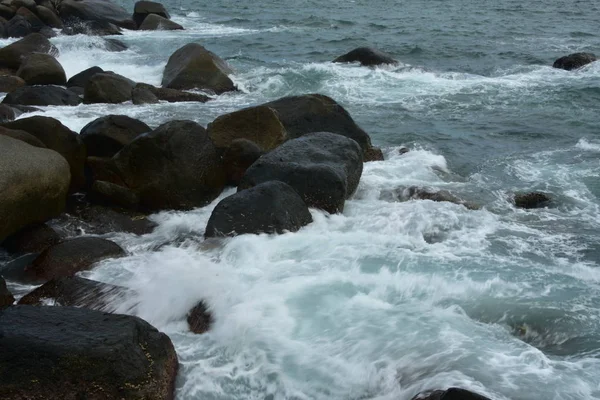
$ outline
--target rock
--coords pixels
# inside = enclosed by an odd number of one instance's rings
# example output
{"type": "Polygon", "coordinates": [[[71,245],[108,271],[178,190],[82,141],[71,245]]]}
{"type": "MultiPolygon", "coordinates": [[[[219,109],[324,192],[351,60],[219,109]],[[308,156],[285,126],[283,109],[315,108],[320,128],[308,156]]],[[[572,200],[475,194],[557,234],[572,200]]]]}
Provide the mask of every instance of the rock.
{"type": "Polygon", "coordinates": [[[207,332],[210,328],[212,324],[213,320],[212,316],[205,305],[201,300],[197,305],[190,310],[187,316],[187,320],[190,331],[197,334],[201,334],[207,332]]]}
{"type": "Polygon", "coordinates": [[[58,51],[56,47],[50,43],[48,39],[42,35],[37,33],[32,33],[22,39],[0,49],[0,67],[10,68],[17,70],[21,65],[21,63],[24,58],[32,53],[47,53],[58,57],[58,51]]]}
{"type": "Polygon", "coordinates": [[[172,121],[160,126],[152,132],[137,138],[113,157],[124,183],[138,194],[142,208],[151,211],[167,209],[187,209],[204,206],[216,198],[221,192],[225,184],[225,175],[221,161],[214,145],[210,140],[204,128],[192,121],[172,121]]]}
{"type": "Polygon", "coordinates": [[[111,206],[115,205],[124,208],[134,210],[138,208],[140,200],[136,193],[125,187],[110,182],[95,180],[90,190],[90,196],[97,202],[111,206]]]}
{"type": "Polygon", "coordinates": [[[16,258],[9,262],[4,265],[0,265],[0,275],[7,279],[17,282],[22,283],[30,284],[30,281],[25,273],[25,268],[33,262],[39,255],[39,253],[30,253],[16,258]]]}
{"type": "Polygon", "coordinates": [[[76,20],[89,21],[108,22],[120,27],[133,30],[137,29],[137,26],[125,9],[120,6],[115,4],[108,0],[63,0],[58,6],[59,15],[63,21],[69,21],[76,20]]]}
{"type": "Polygon", "coordinates": [[[596,55],[589,53],[579,52],[581,53],[574,53],[567,56],[562,57],[556,60],[553,64],[553,68],[568,70],[572,70],[580,68],[590,63],[597,61],[596,55]]]}
{"type": "Polygon", "coordinates": [[[357,188],[363,169],[362,151],[356,142],[340,135],[326,132],[317,132],[289,141],[258,159],[246,172],[239,184],[238,191],[252,187],[264,182],[276,180],[289,184],[300,196],[308,206],[322,209],[330,213],[343,212],[345,200],[351,196],[357,188]]]}
{"type": "Polygon", "coordinates": [[[8,34],[7,27],[8,21],[3,18],[0,15],[0,38],[8,38],[8,34]]]}
{"type": "Polygon", "coordinates": [[[248,168],[265,153],[254,142],[244,139],[236,139],[231,142],[229,146],[225,151],[223,155],[223,162],[227,177],[228,183],[237,186],[248,168]]]}
{"type": "Polygon", "coordinates": [[[12,18],[11,18],[5,26],[7,36],[15,38],[23,38],[33,33],[34,31],[30,23],[26,18],[21,15],[16,15],[12,18]]]}
{"type": "Polygon", "coordinates": [[[54,11],[44,6],[36,6],[35,11],[40,20],[48,26],[52,28],[63,29],[63,24],[61,20],[54,11]]]}
{"type": "Polygon", "coordinates": [[[488,398],[464,389],[456,388],[450,388],[446,390],[440,390],[425,392],[417,395],[411,400],[491,400],[488,398]]]}
{"type": "Polygon", "coordinates": [[[101,73],[97,73],[90,78],[84,88],[84,101],[86,104],[101,103],[120,103],[132,100],[132,92],[134,85],[126,78],[117,74],[101,73]]]}
{"type": "Polygon", "coordinates": [[[364,151],[364,162],[379,161],[383,161],[384,159],[383,153],[381,149],[376,147],[371,147],[364,151]]]}
{"type": "Polygon", "coordinates": [[[28,226],[5,239],[1,246],[11,253],[39,253],[56,244],[60,241],[60,237],[52,228],[45,224],[38,224],[40,223],[28,226]]]}
{"type": "Polygon", "coordinates": [[[3,4],[0,4],[0,16],[8,21],[12,19],[14,17],[15,13],[16,10],[13,8],[3,4]]]}
{"type": "MultiPolygon", "coordinates": [[[[7,122],[14,120],[16,116],[15,110],[11,107],[4,104],[0,104],[0,123],[7,122]]],[[[6,134],[6,133],[0,130],[0,134],[6,134]]],[[[8,136],[12,136],[14,135],[8,134],[8,136]]],[[[39,147],[46,147],[44,146],[36,146],[39,147]]],[[[29,143],[29,142],[30,141],[26,140],[25,141],[29,143]]],[[[17,138],[21,139],[21,136],[17,138]]]]}
{"type": "Polygon", "coordinates": [[[95,237],[77,237],[77,238],[66,240],[47,249],[36,258],[31,265],[26,268],[26,272],[32,280],[39,281],[46,281],[55,278],[71,276],[78,272],[90,269],[96,263],[105,259],[121,257],[125,255],[124,250],[112,241],[95,237]]]}
{"type": "Polygon", "coordinates": [[[79,307],[108,312],[115,312],[115,307],[111,305],[123,300],[130,293],[126,288],[94,281],[76,276],[72,276],[53,279],[32,291],[19,300],[18,305],[32,305],[39,306],[46,305],[49,301],[58,306],[79,307]]]}
{"type": "Polygon", "coordinates": [[[38,53],[33,53],[25,58],[17,72],[17,76],[23,79],[29,85],[66,85],[66,75],[64,70],[60,63],[52,56],[48,54],[38,53]]]}
{"type": "Polygon", "coordinates": [[[99,311],[70,307],[42,307],[18,305],[0,311],[0,368],[3,372],[3,383],[0,387],[0,397],[4,400],[31,399],[126,399],[169,400],[175,398],[173,393],[178,366],[177,356],[169,338],[141,319],[127,315],[107,314],[99,311]]]}
{"type": "Polygon", "coordinates": [[[204,95],[174,89],[164,88],[157,88],[151,85],[143,83],[138,83],[135,88],[146,89],[153,93],[158,99],[158,100],[170,102],[205,102],[211,99],[204,95]]]}
{"type": "Polygon", "coordinates": [[[63,29],[62,33],[66,35],[75,35],[80,34],[92,36],[101,36],[122,35],[122,32],[120,28],[114,24],[106,21],[91,21],[71,20],[63,29]]]}
{"type": "Polygon", "coordinates": [[[410,151],[409,149],[405,147],[402,147],[398,149],[398,154],[401,155],[408,153],[410,151]]]}
{"type": "Polygon", "coordinates": [[[161,16],[155,14],[151,14],[147,16],[139,27],[139,30],[146,30],[150,31],[161,30],[182,30],[184,29],[181,25],[174,22],[161,16]]]}
{"type": "Polygon", "coordinates": [[[36,14],[29,9],[24,7],[20,7],[16,12],[16,16],[21,16],[25,18],[29,23],[33,32],[40,32],[42,29],[47,27],[45,23],[38,18],[36,14]]]}
{"type": "Polygon", "coordinates": [[[220,201],[213,211],[206,227],[205,237],[235,236],[243,234],[276,233],[293,232],[297,231],[302,227],[312,222],[312,217],[305,203],[295,190],[287,184],[279,181],[267,181],[245,190],[240,191],[220,201]]]}
{"type": "Polygon", "coordinates": [[[7,104],[38,106],[48,106],[52,105],[57,106],[72,106],[79,105],[81,101],[80,97],[70,91],[58,86],[26,86],[17,89],[12,92],[7,94],[2,103],[7,104]]]}
{"type": "Polygon", "coordinates": [[[167,88],[178,89],[199,89],[212,91],[216,94],[221,94],[228,91],[238,90],[228,76],[232,71],[228,65],[220,58],[197,43],[189,43],[172,54],[168,61],[163,74],[162,86],[167,88]]]}
{"type": "Polygon", "coordinates": [[[86,156],[86,150],[81,137],[54,118],[39,116],[33,116],[2,124],[5,128],[21,130],[25,131],[39,139],[45,146],[57,152],[64,157],[68,163],[70,168],[71,184],[71,189],[75,190],[84,186],[85,182],[84,168],[86,156]]]}
{"type": "Polygon", "coordinates": [[[9,107],[13,109],[15,113],[15,116],[18,117],[22,115],[27,113],[38,112],[42,112],[44,111],[36,107],[21,105],[12,105],[8,106],[6,105],[2,105],[8,107],[9,107]]]}
{"type": "Polygon", "coordinates": [[[104,70],[97,66],[95,66],[82,71],[70,78],[67,82],[67,87],[80,87],[84,88],[92,76],[96,75],[95,74],[104,72],[104,70]]]}
{"type": "Polygon", "coordinates": [[[472,210],[480,209],[480,207],[476,205],[461,199],[446,190],[436,190],[420,187],[413,186],[409,187],[399,188],[386,191],[382,191],[380,199],[384,200],[393,201],[424,200],[429,200],[437,202],[448,202],[464,206],[466,208],[472,210]]]}
{"type": "Polygon", "coordinates": [[[106,51],[115,52],[120,52],[124,51],[128,49],[127,45],[121,41],[116,39],[105,39],[103,40],[104,44],[104,48],[106,51]]]}
{"type": "Polygon", "coordinates": [[[11,306],[14,302],[15,300],[13,296],[8,289],[6,285],[6,283],[2,277],[1,275],[0,278],[0,309],[5,308],[3,307],[11,306]]]}
{"type": "Polygon", "coordinates": [[[150,104],[154,104],[159,103],[158,97],[150,90],[146,88],[136,86],[132,91],[132,101],[134,105],[150,104]]]}
{"type": "Polygon", "coordinates": [[[150,1],[139,1],[135,4],[134,9],[133,20],[136,22],[137,26],[140,26],[146,17],[151,14],[155,14],[167,19],[170,19],[170,16],[168,12],[162,4],[150,1]]]}
{"type": "Polygon", "coordinates": [[[235,139],[246,139],[252,141],[264,151],[269,151],[277,147],[284,142],[287,138],[286,130],[279,119],[276,112],[271,108],[264,106],[257,106],[244,109],[220,116],[207,126],[208,134],[215,145],[220,148],[227,148],[235,139]]]}
{"type": "Polygon", "coordinates": [[[126,186],[125,183],[120,176],[120,173],[113,159],[112,158],[91,156],[86,159],[86,174],[88,185],[86,186],[91,186],[95,180],[105,181],[117,184],[121,186],[126,186]]]}
{"type": "Polygon", "coordinates": [[[83,97],[84,93],[84,89],[80,87],[74,86],[66,88],[73,93],[79,96],[79,97],[83,97]]]}
{"type": "Polygon", "coordinates": [[[12,0],[12,5],[18,9],[19,8],[24,7],[34,12],[37,4],[34,0],[12,0]]]}
{"type": "Polygon", "coordinates": [[[309,133],[320,132],[330,132],[345,136],[356,141],[365,152],[372,147],[369,135],[357,125],[347,111],[340,105],[329,97],[317,94],[308,94],[308,95],[285,97],[263,105],[276,110],[279,118],[286,130],[289,138],[297,138],[309,133]]]}
{"type": "Polygon", "coordinates": [[[359,47],[335,59],[333,62],[338,63],[349,63],[358,62],[364,66],[374,66],[388,64],[395,64],[399,63],[388,54],[376,49],[368,47],[359,47]]]}
{"type": "Polygon", "coordinates": [[[56,216],[62,212],[65,206],[65,201],[70,181],[69,167],[64,158],[52,150],[38,148],[7,136],[0,135],[0,221],[0,241],[29,225],[34,223],[43,222],[56,216]]]}
{"type": "MultiPolygon", "coordinates": [[[[0,135],[3,135],[11,137],[15,139],[20,140],[33,146],[43,148],[48,148],[41,141],[34,136],[25,131],[21,130],[17,130],[9,129],[4,127],[0,127],[0,135]]],[[[8,122],[7,120],[2,122],[8,122]]],[[[5,105],[0,105],[5,107],[5,105]]]]}
{"type": "Polygon", "coordinates": [[[25,85],[25,81],[21,78],[16,76],[6,75],[0,75],[0,92],[7,92],[5,93],[11,92],[25,85]]]}
{"type": "Polygon", "coordinates": [[[514,199],[515,206],[519,208],[529,209],[538,208],[543,208],[549,206],[551,202],[551,197],[547,194],[540,192],[532,192],[526,193],[515,194],[514,199]]]}
{"type": "Polygon", "coordinates": [[[124,115],[109,115],[97,119],[89,123],[81,130],[80,135],[86,146],[88,156],[108,157],[112,157],[126,145],[130,143],[140,135],[152,131],[150,127],[141,121],[124,115]]]}

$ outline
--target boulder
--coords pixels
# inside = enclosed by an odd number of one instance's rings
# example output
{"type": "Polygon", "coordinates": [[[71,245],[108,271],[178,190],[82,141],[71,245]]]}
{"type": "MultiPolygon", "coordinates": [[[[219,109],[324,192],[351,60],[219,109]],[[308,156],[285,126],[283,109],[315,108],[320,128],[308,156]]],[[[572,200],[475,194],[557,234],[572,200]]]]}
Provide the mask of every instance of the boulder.
{"type": "Polygon", "coordinates": [[[158,30],[183,30],[184,28],[179,24],[163,17],[155,14],[149,14],[144,20],[138,29],[151,31],[158,30]]]}
{"type": "Polygon", "coordinates": [[[217,94],[221,94],[228,91],[233,91],[237,90],[234,84],[228,76],[232,71],[225,61],[199,44],[195,43],[189,43],[172,54],[168,61],[163,74],[162,86],[167,88],[178,89],[199,89],[211,91],[217,94]]]}
{"type": "Polygon", "coordinates": [[[120,6],[115,4],[108,0],[63,0],[58,6],[59,15],[63,21],[71,21],[76,20],[89,21],[108,22],[116,25],[120,27],[133,30],[137,29],[137,26],[125,9],[120,6]]]}
{"type": "Polygon", "coordinates": [[[9,262],[4,265],[0,265],[0,275],[7,279],[20,283],[31,284],[31,282],[25,273],[25,268],[33,262],[39,255],[39,253],[29,253],[16,258],[9,262]]]}
{"type": "Polygon", "coordinates": [[[205,305],[201,300],[199,303],[188,312],[187,319],[188,324],[190,331],[197,334],[201,334],[207,332],[210,328],[213,322],[212,316],[205,305]]]}
{"type": "Polygon", "coordinates": [[[205,237],[235,236],[243,234],[276,233],[293,232],[297,231],[302,227],[312,222],[312,217],[305,203],[295,190],[287,184],[279,181],[267,181],[245,190],[240,191],[220,201],[211,214],[205,232],[205,237]]]}
{"type": "Polygon", "coordinates": [[[403,187],[391,190],[383,190],[379,199],[390,201],[428,200],[439,202],[448,202],[464,206],[466,208],[472,210],[476,210],[481,207],[459,198],[446,190],[436,190],[428,188],[424,188],[415,186],[410,187],[403,187]]]}
{"type": "Polygon", "coordinates": [[[62,33],[66,35],[75,35],[80,34],[92,36],[101,36],[122,35],[122,32],[120,28],[114,24],[106,21],[92,21],[70,20],[67,25],[63,28],[62,33]]]}
{"type": "Polygon", "coordinates": [[[139,85],[132,90],[132,101],[134,105],[150,104],[154,104],[159,103],[159,99],[152,91],[147,88],[143,87],[139,87],[139,85]]]}
{"type": "Polygon", "coordinates": [[[0,16],[0,38],[8,38],[8,34],[7,29],[8,20],[5,19],[0,16]]]}
{"type": "Polygon", "coordinates": [[[90,400],[119,399],[172,400],[178,365],[177,355],[169,338],[141,319],[125,315],[110,314],[88,309],[69,307],[43,307],[19,305],[0,310],[0,369],[3,373],[0,388],[0,397],[4,400],[39,399],[85,399],[90,400]]]}
{"type": "Polygon", "coordinates": [[[417,395],[411,400],[491,400],[486,397],[464,389],[456,388],[450,388],[446,390],[438,390],[426,392],[417,395]]]}
{"type": "Polygon", "coordinates": [[[117,206],[132,210],[137,209],[140,203],[139,197],[135,192],[128,188],[111,182],[97,180],[92,183],[89,193],[90,197],[94,202],[111,206],[117,206]]]}
{"type": "Polygon", "coordinates": [[[597,61],[596,55],[589,53],[579,52],[581,53],[574,53],[567,56],[562,57],[556,60],[553,64],[553,68],[568,70],[572,70],[580,68],[590,63],[597,61]]]}
{"type": "Polygon", "coordinates": [[[115,52],[120,52],[124,51],[128,49],[128,47],[126,44],[119,40],[110,38],[111,39],[103,39],[104,48],[106,51],[115,52]]]}
{"type": "Polygon", "coordinates": [[[48,26],[52,28],[63,29],[63,24],[61,20],[54,11],[44,6],[37,6],[35,11],[40,20],[48,26]]]}
{"type": "MultiPolygon", "coordinates": [[[[0,123],[7,122],[11,121],[15,119],[16,115],[15,109],[9,106],[4,104],[0,104],[0,123]]],[[[12,136],[12,134],[4,132],[0,130],[0,134],[7,134],[8,136],[12,136]]],[[[42,145],[37,147],[46,147],[42,145]]],[[[29,143],[29,142],[30,141],[26,140],[25,141],[29,143]]],[[[21,136],[17,138],[21,139],[21,136]]]]}
{"type": "Polygon", "coordinates": [[[21,15],[16,15],[9,20],[5,26],[7,36],[14,38],[23,38],[33,33],[34,31],[30,23],[26,18],[21,15]]]}
{"type": "Polygon", "coordinates": [[[141,121],[124,115],[108,115],[97,119],[86,125],[80,132],[80,136],[86,146],[88,156],[108,157],[112,157],[126,145],[131,142],[140,135],[152,131],[150,127],[141,121]]]}
{"type": "Polygon", "coordinates": [[[68,163],[70,168],[71,184],[71,190],[82,188],[85,182],[84,168],[86,156],[86,150],[81,137],[54,118],[39,116],[33,116],[2,124],[5,128],[22,130],[34,136],[42,142],[47,147],[57,152],[64,157],[68,163]]]}
{"type": "MultiPolygon", "coordinates": [[[[25,131],[21,130],[8,129],[4,127],[0,127],[0,135],[4,135],[20,140],[33,146],[43,148],[48,148],[41,141],[34,136],[25,131]]],[[[8,122],[7,120],[2,122],[8,122]]],[[[5,105],[0,105],[5,107],[5,105]]]]}
{"type": "Polygon", "coordinates": [[[1,17],[8,21],[14,17],[15,15],[16,10],[15,9],[4,4],[0,4],[0,17],[1,17]]]}
{"type": "Polygon", "coordinates": [[[60,63],[51,55],[42,53],[33,53],[25,58],[17,72],[17,76],[21,78],[29,85],[66,85],[66,75],[64,70],[60,63]]]}
{"type": "Polygon", "coordinates": [[[129,79],[116,74],[104,73],[95,73],[88,81],[84,88],[84,101],[86,104],[99,103],[110,103],[115,104],[133,100],[132,99],[132,91],[134,86],[129,79]]]}
{"type": "Polygon", "coordinates": [[[38,33],[32,33],[22,39],[0,49],[0,67],[10,68],[16,70],[20,67],[23,59],[32,53],[46,53],[54,56],[58,56],[58,51],[56,47],[50,43],[46,37],[38,33]]]}
{"type": "Polygon", "coordinates": [[[19,8],[24,7],[32,11],[35,11],[36,5],[37,5],[35,1],[36,0],[13,0],[12,3],[13,7],[19,8]]]}
{"type": "Polygon", "coordinates": [[[364,151],[364,162],[381,161],[385,160],[384,159],[383,153],[381,149],[376,147],[371,147],[364,151]]]}
{"type": "Polygon", "coordinates": [[[56,216],[64,210],[66,197],[70,181],[69,167],[64,158],[54,151],[35,147],[7,136],[0,135],[0,221],[0,241],[29,225],[34,223],[43,222],[56,216]]]}
{"type": "Polygon", "coordinates": [[[340,105],[329,97],[317,94],[310,94],[306,95],[285,97],[263,105],[275,110],[290,139],[300,137],[308,133],[321,132],[330,132],[345,136],[356,141],[365,152],[372,147],[369,135],[357,125],[347,111],[340,105]]]}
{"type": "Polygon", "coordinates": [[[343,136],[326,132],[318,132],[288,141],[274,150],[262,156],[247,170],[238,187],[238,191],[253,187],[261,183],[276,180],[289,184],[300,196],[308,206],[322,209],[330,213],[343,212],[345,200],[351,196],[357,188],[362,172],[363,166],[362,151],[356,142],[343,136]]]}
{"type": "Polygon", "coordinates": [[[208,134],[215,145],[220,148],[228,148],[233,141],[237,139],[246,139],[253,142],[260,147],[261,151],[269,151],[277,147],[284,142],[287,138],[286,130],[279,119],[277,113],[271,108],[264,106],[257,106],[244,109],[227,114],[222,115],[217,118],[207,126],[208,134]]]}
{"type": "Polygon", "coordinates": [[[11,306],[14,302],[15,300],[13,296],[6,286],[6,283],[2,277],[1,275],[0,277],[0,309],[5,308],[3,307],[11,306]]]}
{"type": "Polygon", "coordinates": [[[12,253],[40,253],[49,247],[59,243],[60,241],[60,236],[52,228],[45,224],[38,223],[26,227],[5,239],[2,243],[3,248],[12,253]]]}
{"type": "Polygon", "coordinates": [[[540,208],[548,207],[551,203],[551,198],[548,194],[540,192],[531,192],[529,193],[521,193],[515,194],[514,199],[515,206],[519,208],[529,209],[540,208]]]}
{"type": "Polygon", "coordinates": [[[11,92],[25,85],[25,81],[21,78],[17,76],[7,75],[0,75],[0,92],[7,92],[5,93],[11,92]]]}
{"type": "Polygon", "coordinates": [[[104,72],[104,70],[98,66],[94,66],[78,73],[70,78],[67,82],[66,87],[79,87],[84,88],[92,76],[96,75],[95,74],[104,72]]]}
{"type": "Polygon", "coordinates": [[[151,211],[167,209],[187,209],[204,206],[216,198],[222,191],[225,184],[225,175],[221,160],[214,145],[203,127],[192,121],[172,121],[158,127],[153,131],[136,139],[114,156],[115,164],[121,177],[127,186],[138,194],[142,208],[151,211]]]}
{"type": "Polygon", "coordinates": [[[72,276],[78,272],[90,269],[96,263],[105,259],[121,257],[125,255],[124,250],[114,242],[105,239],[94,237],[79,237],[67,240],[50,247],[40,254],[25,270],[27,275],[34,281],[47,281],[54,278],[72,276]]]}
{"type": "Polygon", "coordinates": [[[32,305],[41,306],[47,304],[48,301],[52,301],[53,305],[73,307],[79,307],[108,312],[113,312],[115,307],[110,305],[123,299],[129,292],[126,288],[94,281],[75,276],[52,279],[26,295],[19,300],[18,304],[23,305],[32,305]]]}
{"type": "Polygon", "coordinates": [[[159,3],[150,1],[139,1],[135,3],[134,9],[133,20],[136,22],[137,26],[140,26],[147,16],[153,14],[158,15],[166,19],[170,19],[170,15],[163,5],[159,3]]]}
{"type": "Polygon", "coordinates": [[[7,94],[2,103],[7,104],[34,106],[73,106],[81,104],[82,101],[78,95],[70,91],[58,86],[26,86],[17,89],[7,94]]]}
{"type": "Polygon", "coordinates": [[[399,62],[388,54],[376,49],[368,47],[359,47],[335,59],[333,62],[338,63],[348,63],[359,62],[363,66],[373,66],[389,64],[396,64],[399,62]]]}
{"type": "Polygon", "coordinates": [[[43,28],[47,28],[43,21],[39,19],[37,15],[29,9],[24,7],[19,7],[16,13],[16,16],[21,16],[25,18],[29,23],[33,32],[40,32],[43,28]]]}
{"type": "Polygon", "coordinates": [[[157,88],[151,85],[143,83],[138,83],[135,88],[141,89],[145,89],[149,91],[156,96],[158,100],[170,102],[205,102],[211,99],[204,95],[174,89],[164,88],[157,88]]]}
{"type": "Polygon", "coordinates": [[[114,161],[112,158],[91,156],[86,158],[86,170],[87,186],[91,186],[95,180],[104,181],[114,183],[122,186],[126,186],[114,161]]]}
{"type": "Polygon", "coordinates": [[[237,186],[248,168],[265,153],[254,142],[244,139],[236,139],[231,142],[229,146],[225,151],[223,155],[223,162],[227,177],[228,183],[237,186]]]}

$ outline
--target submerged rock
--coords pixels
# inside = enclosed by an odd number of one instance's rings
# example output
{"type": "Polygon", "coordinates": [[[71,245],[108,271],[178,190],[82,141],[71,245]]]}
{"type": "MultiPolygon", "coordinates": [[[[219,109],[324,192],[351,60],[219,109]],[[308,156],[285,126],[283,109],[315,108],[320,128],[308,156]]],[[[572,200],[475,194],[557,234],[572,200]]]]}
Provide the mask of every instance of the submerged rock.
{"type": "Polygon", "coordinates": [[[0,67],[11,68],[15,70],[19,68],[23,60],[29,55],[33,53],[46,53],[56,57],[58,55],[58,51],[56,47],[50,43],[49,39],[38,33],[32,33],[22,39],[15,42],[0,49],[0,67]]]}
{"type": "Polygon", "coordinates": [[[358,62],[364,66],[374,66],[388,64],[396,64],[399,62],[388,54],[376,49],[368,47],[359,47],[339,57],[334,60],[335,63],[347,63],[358,62]]]}
{"type": "Polygon", "coordinates": [[[446,390],[438,390],[427,392],[421,393],[416,396],[411,400],[491,400],[486,397],[464,389],[456,388],[450,388],[446,390]]]}
{"type": "Polygon", "coordinates": [[[515,206],[519,208],[529,209],[538,208],[543,208],[549,206],[551,202],[551,198],[548,194],[540,192],[532,192],[526,193],[515,194],[514,199],[515,206]]]}
{"type": "Polygon", "coordinates": [[[141,121],[124,115],[109,115],[99,118],[89,123],[81,130],[80,135],[86,146],[88,156],[112,157],[125,146],[133,141],[139,136],[152,130],[150,127],[141,121]]]}
{"type": "Polygon", "coordinates": [[[200,301],[197,305],[190,310],[187,316],[187,320],[190,331],[197,334],[202,334],[208,331],[213,323],[213,319],[211,314],[208,310],[204,303],[205,302],[200,301]]]}
{"type": "Polygon", "coordinates": [[[52,246],[60,242],[60,237],[52,228],[45,224],[33,224],[22,229],[9,237],[2,242],[2,247],[12,253],[39,253],[52,246]]]}
{"type": "Polygon", "coordinates": [[[364,162],[380,161],[384,161],[384,157],[383,153],[381,149],[376,147],[372,147],[364,151],[364,162]]]}
{"type": "Polygon", "coordinates": [[[572,70],[580,68],[590,63],[597,61],[596,55],[589,53],[579,52],[581,53],[574,53],[567,56],[562,57],[556,60],[553,64],[553,68],[568,70],[572,70]]]}
{"type": "Polygon", "coordinates": [[[0,277],[0,309],[9,306],[13,304],[15,300],[13,296],[6,286],[6,283],[2,277],[1,275],[0,277]]]}
{"type": "Polygon", "coordinates": [[[26,57],[23,61],[16,75],[21,78],[29,85],[66,85],[66,75],[64,70],[60,63],[52,56],[48,54],[38,53],[33,53],[26,57]]]}
{"type": "Polygon", "coordinates": [[[403,187],[390,190],[383,190],[380,197],[382,200],[393,201],[424,200],[429,200],[437,202],[448,202],[461,205],[471,210],[476,210],[481,207],[459,198],[446,190],[436,190],[414,186],[409,187],[403,187]]]}
{"type": "Polygon", "coordinates": [[[305,203],[292,187],[285,183],[277,181],[268,181],[238,192],[220,201],[213,211],[206,227],[205,237],[232,236],[244,234],[275,233],[294,232],[312,222],[312,217],[305,203]]]}
{"type": "Polygon", "coordinates": [[[3,372],[0,396],[3,400],[38,399],[71,399],[125,399],[172,400],[178,366],[177,356],[169,338],[141,319],[131,316],[110,314],[86,309],[69,307],[42,307],[19,305],[0,310],[0,368],[3,372]]]}
{"type": "Polygon", "coordinates": [[[7,104],[34,106],[74,106],[79,105],[82,101],[78,95],[68,90],[58,86],[25,86],[19,88],[12,92],[7,94],[2,103],[7,104]]]}
{"type": "Polygon", "coordinates": [[[238,190],[246,189],[267,181],[279,181],[287,183],[296,191],[309,207],[319,208],[331,213],[343,212],[345,200],[351,196],[357,188],[362,172],[363,166],[362,151],[355,141],[334,133],[318,132],[289,141],[258,159],[246,172],[239,185],[238,190]]]}
{"type": "Polygon", "coordinates": [[[66,35],[73,35],[82,34],[92,36],[99,36],[122,35],[121,29],[114,24],[107,21],[89,21],[73,20],[68,22],[68,25],[63,28],[62,33],[66,35]]]}

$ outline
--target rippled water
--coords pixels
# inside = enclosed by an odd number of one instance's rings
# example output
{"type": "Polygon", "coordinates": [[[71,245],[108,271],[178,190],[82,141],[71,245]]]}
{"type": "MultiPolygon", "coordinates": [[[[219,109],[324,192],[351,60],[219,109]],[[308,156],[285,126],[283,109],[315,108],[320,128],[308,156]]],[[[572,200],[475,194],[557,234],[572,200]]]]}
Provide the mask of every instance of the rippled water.
{"type": "MultiPolygon", "coordinates": [[[[292,94],[325,93],[340,102],[386,153],[386,161],[367,163],[357,192],[340,216],[312,210],[314,222],[297,233],[278,235],[245,235],[219,243],[203,243],[202,234],[213,205],[190,212],[164,212],[151,217],[161,225],[154,233],[141,237],[119,234],[111,236],[131,252],[128,258],[105,262],[87,275],[102,281],[126,285],[139,290],[141,304],[134,312],[170,335],[180,357],[177,399],[388,399],[407,400],[422,389],[462,386],[499,400],[600,399],[600,245],[600,181],[600,62],[573,73],[549,68],[554,59],[575,51],[600,51],[597,1],[415,1],[219,1],[202,4],[193,1],[173,0],[165,3],[185,32],[128,32],[121,38],[131,49],[123,53],[109,53],[98,49],[93,38],[82,36],[53,38],[68,77],[94,64],[146,83],[159,84],[168,55],[184,44],[195,40],[226,59],[236,69],[234,79],[244,93],[225,94],[205,104],[97,105],[46,108],[45,112],[77,131],[100,114],[119,113],[141,119],[152,126],[174,119],[191,119],[205,125],[220,114],[292,94]],[[359,45],[373,45],[393,54],[402,64],[379,69],[333,64],[328,61],[359,45]],[[475,211],[456,204],[427,201],[393,202],[385,191],[414,185],[445,190],[482,207],[475,211]],[[201,298],[209,304],[216,318],[213,330],[202,336],[189,334],[184,314],[201,298]],[[543,190],[552,194],[556,207],[536,210],[516,210],[510,200],[515,191],[543,190]],[[412,149],[405,155],[397,153],[402,145],[412,149]]],[[[121,1],[130,10],[134,1],[121,1]]]]}

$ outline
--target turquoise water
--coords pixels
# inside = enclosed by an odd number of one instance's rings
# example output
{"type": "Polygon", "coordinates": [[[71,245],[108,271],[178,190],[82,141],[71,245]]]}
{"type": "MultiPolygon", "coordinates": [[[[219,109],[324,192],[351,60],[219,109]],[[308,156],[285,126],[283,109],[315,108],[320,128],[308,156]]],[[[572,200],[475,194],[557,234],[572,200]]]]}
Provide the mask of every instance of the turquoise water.
{"type": "MultiPolygon", "coordinates": [[[[68,76],[96,64],[136,80],[159,85],[167,57],[178,47],[195,40],[226,59],[235,69],[234,79],[244,93],[226,94],[205,104],[117,105],[84,105],[70,108],[48,107],[45,111],[76,131],[98,116],[110,113],[128,114],[154,126],[172,119],[191,119],[205,125],[220,114],[292,94],[323,93],[339,101],[385,152],[386,161],[366,164],[359,188],[342,215],[329,216],[313,209],[314,223],[294,234],[241,236],[219,244],[202,242],[202,234],[213,206],[185,213],[166,212],[152,216],[160,225],[155,233],[141,237],[113,235],[132,254],[128,258],[105,262],[88,276],[102,281],[127,285],[141,292],[135,312],[171,336],[181,360],[177,399],[344,399],[408,400],[420,390],[460,385],[499,400],[600,399],[600,245],[600,183],[600,62],[573,73],[549,68],[556,58],[577,51],[600,52],[599,5],[592,1],[389,1],[218,1],[207,4],[176,0],[165,3],[185,32],[129,32],[120,38],[132,48],[124,53],[109,53],[93,47],[94,39],[82,36],[53,38],[68,76]],[[459,205],[426,201],[392,202],[384,192],[413,185],[446,190],[483,208],[471,211],[459,205]],[[398,66],[375,69],[329,63],[334,58],[362,44],[388,51],[401,62],[398,66]],[[185,313],[201,298],[211,306],[216,324],[210,333],[198,337],[187,332],[185,313]],[[551,192],[556,207],[529,211],[513,208],[512,193],[535,190],[551,192]],[[402,145],[412,150],[405,155],[397,153],[402,145]]],[[[120,2],[130,10],[134,1],[120,2]]]]}

